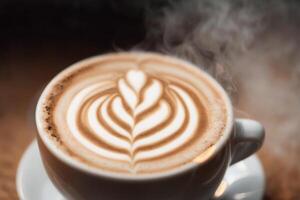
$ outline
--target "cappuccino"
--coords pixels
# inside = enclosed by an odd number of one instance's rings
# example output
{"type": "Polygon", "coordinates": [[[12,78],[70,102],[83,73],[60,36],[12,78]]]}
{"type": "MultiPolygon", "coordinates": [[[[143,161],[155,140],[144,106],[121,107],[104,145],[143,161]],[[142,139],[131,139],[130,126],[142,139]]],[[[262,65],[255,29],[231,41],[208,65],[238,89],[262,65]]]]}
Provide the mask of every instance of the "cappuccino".
{"type": "Polygon", "coordinates": [[[76,160],[88,166],[115,173],[125,173],[134,175],[160,173],[178,168],[193,161],[218,141],[222,135],[228,123],[228,110],[223,92],[207,74],[191,64],[176,58],[157,54],[137,52],[102,55],[79,62],[68,68],[56,76],[47,87],[42,96],[37,111],[37,121],[43,125],[44,132],[52,143],[56,145],[58,150],[76,160]]]}

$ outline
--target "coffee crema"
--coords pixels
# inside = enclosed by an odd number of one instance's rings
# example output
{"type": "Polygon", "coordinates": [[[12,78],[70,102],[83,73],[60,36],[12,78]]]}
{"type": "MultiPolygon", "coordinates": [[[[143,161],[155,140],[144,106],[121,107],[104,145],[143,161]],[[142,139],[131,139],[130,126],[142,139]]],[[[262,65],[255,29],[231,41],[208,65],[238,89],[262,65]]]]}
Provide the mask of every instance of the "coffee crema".
{"type": "Polygon", "coordinates": [[[50,139],[65,153],[84,164],[104,170],[120,173],[139,174],[158,173],[174,169],[191,162],[218,141],[226,126],[228,113],[225,102],[220,90],[205,73],[188,63],[172,57],[155,54],[138,52],[118,53],[100,56],[80,62],[68,68],[57,76],[48,86],[41,99],[43,108],[37,120],[41,120],[50,139]]]}

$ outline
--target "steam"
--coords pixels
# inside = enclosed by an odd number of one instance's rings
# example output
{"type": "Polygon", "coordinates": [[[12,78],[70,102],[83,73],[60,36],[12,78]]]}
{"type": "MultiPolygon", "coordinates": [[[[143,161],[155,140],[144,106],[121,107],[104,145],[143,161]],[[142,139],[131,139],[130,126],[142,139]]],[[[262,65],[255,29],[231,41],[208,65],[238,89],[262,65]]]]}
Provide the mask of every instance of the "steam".
{"type": "Polygon", "coordinates": [[[254,118],[262,122],[266,128],[267,134],[265,145],[260,153],[264,159],[263,160],[266,169],[274,169],[266,171],[268,179],[275,180],[278,184],[268,188],[267,194],[271,193],[279,199],[298,199],[299,184],[300,178],[299,157],[300,143],[299,125],[300,112],[300,2],[289,0],[284,1],[276,0],[267,0],[263,1],[257,0],[183,0],[181,1],[172,1],[166,6],[154,11],[149,9],[146,15],[146,26],[147,32],[145,40],[134,48],[139,49],[152,50],[174,55],[191,61],[210,73],[222,84],[235,101],[235,106],[242,111],[237,114],[252,118],[254,118]],[[294,174],[293,181],[287,177],[294,174]],[[289,191],[283,195],[282,190],[289,191]],[[275,162],[278,168],[274,167],[275,162]]]}
{"type": "Polygon", "coordinates": [[[189,58],[197,60],[199,56],[209,59],[214,59],[214,56],[218,56],[225,53],[228,48],[235,50],[246,49],[253,39],[260,28],[260,22],[263,16],[256,11],[253,3],[244,3],[247,1],[232,1],[204,0],[200,1],[196,0],[189,0],[171,4],[170,7],[164,8],[159,15],[159,13],[151,13],[148,17],[148,22],[157,27],[150,27],[148,32],[147,39],[155,41],[158,48],[161,48],[165,51],[170,51],[177,54],[190,56],[189,58]]]}
{"type": "Polygon", "coordinates": [[[220,81],[226,88],[230,94],[234,93],[235,89],[229,69],[227,67],[232,56],[247,50],[252,43],[255,37],[262,30],[261,22],[264,16],[262,13],[257,12],[255,4],[244,1],[193,0],[187,1],[174,1],[167,6],[162,8],[159,12],[153,12],[149,11],[146,20],[146,26],[148,30],[145,41],[137,47],[160,51],[164,53],[175,55],[188,60],[202,67],[220,81]]]}
{"type": "MultiPolygon", "coordinates": [[[[147,31],[145,40],[134,48],[136,49],[153,50],[177,56],[188,60],[200,66],[207,71],[219,81],[224,86],[228,93],[234,96],[236,89],[231,73],[230,67],[236,59],[239,59],[247,53],[258,42],[264,42],[259,39],[273,27],[286,23],[291,24],[290,20],[295,14],[298,15],[296,11],[292,12],[294,6],[291,1],[269,0],[264,1],[254,0],[250,1],[240,0],[185,0],[177,1],[173,0],[168,4],[163,6],[159,9],[148,9],[146,13],[146,27],[147,31]]],[[[292,26],[296,26],[296,22],[292,26]]]]}

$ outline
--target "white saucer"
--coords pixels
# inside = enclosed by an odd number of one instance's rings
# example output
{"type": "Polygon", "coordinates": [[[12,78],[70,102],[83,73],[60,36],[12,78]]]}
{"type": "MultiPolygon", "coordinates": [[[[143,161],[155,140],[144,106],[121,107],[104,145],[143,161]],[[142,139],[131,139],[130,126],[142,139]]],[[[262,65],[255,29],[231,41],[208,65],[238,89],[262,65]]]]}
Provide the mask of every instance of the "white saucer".
{"type": "MultiPolygon", "coordinates": [[[[230,167],[227,171],[221,186],[216,193],[220,197],[216,199],[229,200],[259,200],[262,198],[264,190],[265,178],[262,167],[258,158],[254,155],[230,167]]],[[[63,200],[64,198],[52,184],[46,174],[44,167],[43,167],[36,140],[35,139],[24,154],[19,165],[17,173],[17,190],[20,200],[63,200]]]]}

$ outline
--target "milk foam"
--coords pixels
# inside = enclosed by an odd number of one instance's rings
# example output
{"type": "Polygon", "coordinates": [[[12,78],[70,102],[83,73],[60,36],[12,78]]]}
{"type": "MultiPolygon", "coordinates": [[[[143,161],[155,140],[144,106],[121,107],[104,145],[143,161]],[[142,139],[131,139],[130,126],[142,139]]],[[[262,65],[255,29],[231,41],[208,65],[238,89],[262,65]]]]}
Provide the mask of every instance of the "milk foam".
{"type": "MultiPolygon", "coordinates": [[[[55,104],[52,115],[54,125],[63,147],[74,153],[79,158],[86,163],[103,169],[126,173],[152,173],[171,169],[192,160],[216,142],[220,136],[226,123],[226,110],[221,97],[199,70],[179,65],[176,61],[152,54],[132,53],[102,56],[100,60],[95,59],[93,63],[80,66],[85,69],[71,78],[56,98],[55,104]]],[[[68,69],[68,75],[81,68],[77,65],[68,69]]]]}
{"type": "Polygon", "coordinates": [[[189,94],[182,88],[171,84],[164,87],[162,83],[157,79],[148,77],[146,73],[141,70],[128,70],[124,76],[118,80],[116,85],[117,89],[115,93],[101,95],[91,101],[85,112],[82,112],[82,108],[85,104],[87,99],[96,92],[100,93],[108,90],[103,83],[96,83],[85,88],[78,92],[71,102],[67,114],[67,119],[68,127],[73,135],[83,146],[97,154],[108,159],[112,159],[129,162],[134,162],[158,157],[180,147],[190,139],[196,132],[199,118],[198,113],[193,111],[197,110],[195,103],[189,94]],[[94,134],[98,139],[103,141],[105,144],[124,149],[128,154],[115,152],[104,147],[95,145],[86,138],[79,127],[79,123],[86,123],[90,128],[90,132],[85,134],[94,134]],[[157,143],[177,133],[179,136],[165,145],[154,148],[138,151],[140,148],[157,143]],[[170,102],[162,97],[163,91],[168,89],[176,106],[173,116],[171,116],[171,109],[170,102]],[[138,120],[139,116],[150,109],[154,110],[141,120],[138,120]],[[158,130],[155,129],[171,117],[175,118],[158,130]],[[149,137],[138,138],[145,132],[150,132],[149,137]],[[126,130],[118,120],[126,124],[130,129],[126,130]],[[111,104],[111,116],[108,111],[111,104]],[[87,119],[84,121],[77,120],[78,118],[87,119]],[[109,129],[105,128],[104,124],[108,125],[109,129]],[[130,107],[127,111],[126,107],[130,107]],[[117,137],[119,135],[124,137],[117,137]]]}

